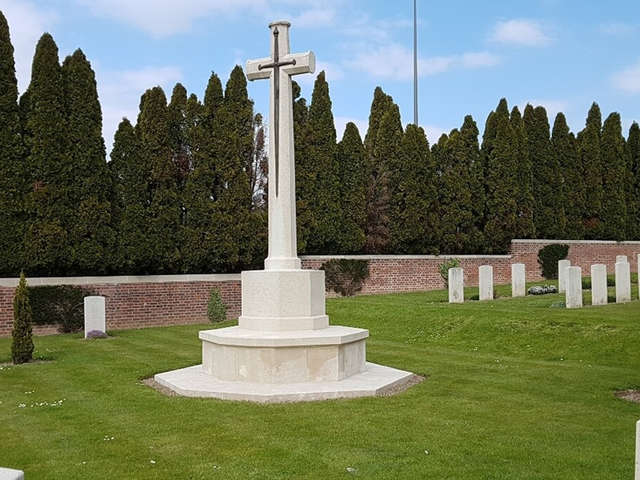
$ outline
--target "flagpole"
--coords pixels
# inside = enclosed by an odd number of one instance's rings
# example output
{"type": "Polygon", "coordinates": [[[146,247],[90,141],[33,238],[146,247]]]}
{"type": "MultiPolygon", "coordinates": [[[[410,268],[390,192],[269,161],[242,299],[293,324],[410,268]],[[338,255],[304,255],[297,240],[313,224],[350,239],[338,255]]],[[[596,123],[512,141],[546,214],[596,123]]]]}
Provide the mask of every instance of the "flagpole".
{"type": "Polygon", "coordinates": [[[418,123],[418,83],[417,60],[417,0],[414,0],[413,3],[414,17],[414,21],[413,52],[413,56],[414,82],[414,123],[417,127],[418,123]]]}

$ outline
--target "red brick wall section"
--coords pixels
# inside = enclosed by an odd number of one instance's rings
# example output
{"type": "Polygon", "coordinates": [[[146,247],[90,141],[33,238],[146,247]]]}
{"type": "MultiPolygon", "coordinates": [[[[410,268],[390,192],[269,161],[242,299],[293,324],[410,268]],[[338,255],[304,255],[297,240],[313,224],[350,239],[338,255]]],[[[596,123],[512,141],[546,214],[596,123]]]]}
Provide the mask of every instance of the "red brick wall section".
{"type": "MultiPolygon", "coordinates": [[[[184,324],[207,323],[207,306],[211,288],[218,288],[226,306],[228,318],[238,318],[241,307],[241,289],[239,280],[218,282],[199,281],[156,283],[88,284],[82,285],[91,289],[98,295],[105,296],[107,329],[121,329],[184,324]]],[[[10,336],[13,320],[13,302],[14,287],[0,287],[0,336],[10,336]]],[[[34,326],[34,333],[41,335],[56,333],[56,328],[52,326],[34,326]]]]}
{"type": "MultiPolygon", "coordinates": [[[[571,263],[582,267],[584,276],[589,275],[591,264],[602,263],[607,265],[609,273],[613,273],[616,255],[627,255],[633,272],[637,271],[640,242],[513,240],[510,255],[494,256],[467,255],[451,256],[396,256],[390,255],[368,256],[348,256],[343,258],[369,259],[370,276],[361,293],[370,294],[431,290],[445,288],[437,268],[448,258],[459,258],[464,271],[465,285],[476,286],[478,282],[478,267],[491,264],[494,268],[494,283],[507,285],[511,280],[511,263],[525,263],[527,281],[542,280],[537,258],[538,250],[551,243],[566,243],[570,245],[569,256],[571,263]]],[[[150,277],[138,277],[136,281],[126,282],[127,276],[110,282],[102,282],[89,278],[74,279],[75,283],[85,285],[106,298],[106,320],[108,329],[134,328],[207,322],[206,310],[211,288],[218,288],[227,307],[228,318],[237,318],[241,312],[241,286],[238,276],[231,275],[229,280],[207,280],[206,276],[169,281],[149,281],[150,277]]],[[[11,334],[13,312],[12,307],[14,288],[9,286],[0,286],[0,336],[7,336],[11,334]]],[[[316,269],[331,258],[341,258],[336,256],[302,257],[303,268],[316,269]]],[[[33,329],[36,334],[49,334],[57,332],[54,326],[38,326],[33,329]]],[[[49,279],[33,279],[31,284],[44,281],[49,279]]],[[[57,279],[63,283],[68,279],[57,279]]]]}

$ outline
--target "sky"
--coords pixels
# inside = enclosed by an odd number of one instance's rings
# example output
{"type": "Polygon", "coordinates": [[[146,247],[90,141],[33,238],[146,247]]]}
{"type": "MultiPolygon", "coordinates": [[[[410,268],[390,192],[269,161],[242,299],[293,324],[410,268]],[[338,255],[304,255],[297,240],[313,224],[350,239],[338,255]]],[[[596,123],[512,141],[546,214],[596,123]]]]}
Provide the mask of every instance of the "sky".
{"type": "MultiPolygon", "coordinates": [[[[413,0],[0,0],[0,8],[8,19],[15,52],[19,89],[24,91],[29,82],[32,58],[38,38],[45,31],[54,35],[62,58],[81,47],[95,70],[103,112],[105,141],[109,150],[119,121],[125,116],[135,123],[140,96],[146,89],[160,84],[169,98],[174,84],[179,82],[202,99],[210,73],[214,70],[225,83],[234,65],[269,55],[269,21],[284,19],[291,21],[291,52],[314,51],[317,61],[316,73],[325,69],[339,138],[347,122],[354,121],[364,138],[374,88],[380,85],[400,107],[404,124],[413,122],[413,74],[412,70],[413,0]]],[[[482,132],[485,118],[503,96],[511,106],[545,105],[552,121],[557,111],[563,111],[573,131],[581,130],[592,101],[598,101],[604,116],[615,110],[621,114],[625,134],[632,121],[640,121],[640,1],[632,0],[541,0],[445,1],[417,0],[418,20],[419,120],[432,144],[443,133],[460,126],[465,115],[472,114],[482,132]]],[[[268,117],[268,81],[249,82],[249,92],[257,111],[268,117]]],[[[296,76],[305,97],[310,100],[315,75],[296,76]]]]}

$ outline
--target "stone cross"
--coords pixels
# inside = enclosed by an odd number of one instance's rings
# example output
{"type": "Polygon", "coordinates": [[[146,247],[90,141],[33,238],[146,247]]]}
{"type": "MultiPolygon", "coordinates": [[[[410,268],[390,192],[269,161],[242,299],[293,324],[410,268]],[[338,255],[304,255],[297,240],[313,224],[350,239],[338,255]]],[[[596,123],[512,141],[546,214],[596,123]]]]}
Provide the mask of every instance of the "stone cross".
{"type": "Polygon", "coordinates": [[[271,78],[269,145],[269,171],[268,210],[269,225],[268,246],[269,252],[265,264],[265,270],[288,270],[301,268],[300,260],[297,256],[295,174],[295,161],[293,127],[293,104],[291,75],[315,72],[315,55],[311,52],[296,54],[290,54],[289,37],[290,22],[277,20],[269,25],[270,30],[271,56],[255,60],[249,60],[246,65],[247,79],[252,80],[271,78]]]}

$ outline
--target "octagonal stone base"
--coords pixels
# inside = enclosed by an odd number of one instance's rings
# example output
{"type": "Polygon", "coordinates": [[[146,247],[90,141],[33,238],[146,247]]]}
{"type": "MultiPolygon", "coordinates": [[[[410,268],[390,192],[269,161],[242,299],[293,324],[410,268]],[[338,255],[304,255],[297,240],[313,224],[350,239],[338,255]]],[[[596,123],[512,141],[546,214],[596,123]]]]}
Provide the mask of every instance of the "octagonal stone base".
{"type": "Polygon", "coordinates": [[[155,375],[154,380],[159,384],[183,396],[264,403],[294,402],[375,396],[400,387],[410,382],[414,376],[412,373],[367,362],[364,371],[339,381],[289,383],[287,384],[272,384],[245,382],[222,381],[205,372],[201,365],[194,366],[155,375]]]}

